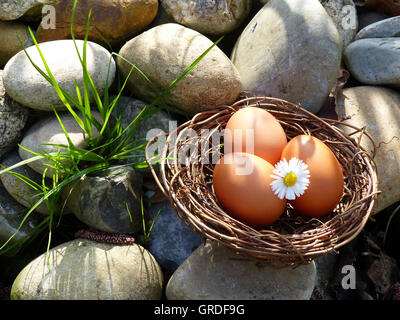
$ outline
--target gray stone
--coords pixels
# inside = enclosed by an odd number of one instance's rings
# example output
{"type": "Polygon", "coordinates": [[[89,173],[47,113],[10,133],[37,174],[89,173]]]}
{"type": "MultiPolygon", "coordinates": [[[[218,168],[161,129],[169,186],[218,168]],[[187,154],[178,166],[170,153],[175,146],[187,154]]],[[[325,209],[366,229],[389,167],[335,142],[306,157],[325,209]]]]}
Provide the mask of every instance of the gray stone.
{"type": "Polygon", "coordinates": [[[101,231],[109,232],[130,233],[137,232],[142,229],[142,214],[141,207],[142,185],[142,177],[135,170],[130,167],[118,168],[120,167],[112,167],[101,173],[97,173],[96,176],[83,176],[80,180],[72,182],[63,189],[63,199],[67,199],[67,206],[74,214],[78,219],[89,226],[101,231]]]}
{"type": "MultiPolygon", "coordinates": [[[[5,173],[0,176],[1,181],[8,192],[16,201],[25,207],[30,209],[42,196],[38,196],[39,192],[11,173],[5,173]]],[[[23,165],[11,170],[11,171],[30,179],[37,184],[42,185],[42,176],[26,165],[23,165]]],[[[4,157],[1,164],[6,167],[9,167],[22,161],[18,154],[17,149],[16,151],[11,152],[4,157]]],[[[47,215],[49,214],[45,201],[34,210],[42,214],[47,215]]],[[[52,180],[48,178],[45,179],[46,186],[51,187],[52,185],[52,180]]]]}
{"type": "Polygon", "coordinates": [[[9,195],[7,191],[0,182],[0,247],[2,246],[12,237],[9,242],[2,251],[12,246],[16,246],[5,253],[7,255],[15,255],[20,249],[25,237],[29,235],[40,222],[41,219],[34,213],[30,215],[20,228],[20,225],[28,210],[17,202],[9,195]]]}
{"type": "Polygon", "coordinates": [[[22,106],[8,96],[5,91],[2,78],[3,74],[3,70],[0,70],[0,159],[10,150],[16,146],[19,141],[21,137],[21,132],[25,126],[28,119],[29,113],[28,109],[22,106]]]}
{"type": "Polygon", "coordinates": [[[12,285],[11,300],[153,300],[160,299],[162,294],[163,276],[161,269],[154,257],[145,249],[139,245],[115,245],[99,243],[84,239],[77,239],[52,248],[48,253],[49,264],[45,252],[26,266],[19,274],[12,285]]]}
{"type": "MultiPolygon", "coordinates": [[[[344,122],[359,128],[366,127],[366,132],[370,134],[375,141],[377,151],[374,160],[377,166],[378,182],[378,188],[381,192],[378,197],[374,207],[373,213],[377,213],[395,203],[400,201],[399,184],[400,178],[400,140],[399,136],[400,128],[400,94],[393,90],[386,88],[375,86],[359,86],[345,89],[338,94],[336,108],[339,119],[352,117],[344,122]]],[[[373,145],[365,136],[361,141],[361,145],[368,151],[373,151],[373,145]]],[[[347,134],[353,133],[354,130],[345,126],[341,126],[342,130],[347,134]]],[[[352,136],[358,140],[359,133],[352,136]]]]}
{"type": "Polygon", "coordinates": [[[370,39],[363,39],[355,41],[346,48],[344,55],[345,62],[351,74],[360,82],[364,84],[375,85],[390,85],[399,87],[400,83],[400,38],[374,38],[370,39]]]}
{"type": "Polygon", "coordinates": [[[400,16],[396,16],[391,18],[385,19],[374,23],[367,26],[358,32],[355,38],[355,40],[366,38],[383,38],[400,37],[400,16]]]}
{"type": "MultiPolygon", "coordinates": [[[[62,102],[51,84],[37,71],[28,58],[24,51],[20,51],[9,60],[4,69],[4,85],[8,94],[14,99],[23,105],[35,109],[51,111],[53,106],[58,110],[66,110],[65,106],[62,102]]],[[[75,84],[75,79],[83,97],[83,76],[82,67],[76,49],[72,40],[57,40],[41,43],[40,42],[39,46],[50,69],[60,87],[77,100],[75,84]]],[[[105,90],[108,77],[108,85],[111,85],[115,76],[115,63],[110,54],[104,47],[92,42],[87,42],[87,69],[100,96],[102,96],[105,90]],[[109,75],[108,72],[108,66],[111,60],[109,75]]],[[[43,70],[46,70],[35,45],[26,49],[33,62],[43,70]]],[[[75,40],[81,56],[82,56],[84,40],[75,40]]],[[[92,102],[94,95],[90,95],[92,102]]]]}
{"type": "Polygon", "coordinates": [[[315,260],[314,260],[316,267],[317,274],[316,281],[316,287],[321,295],[320,299],[325,300],[334,300],[334,296],[330,289],[331,282],[336,270],[336,264],[338,256],[336,253],[331,253],[323,256],[315,260]]]}
{"type": "MultiPolygon", "coordinates": [[[[128,81],[128,86],[135,95],[146,102],[151,102],[164,90],[207,49],[213,44],[210,40],[196,31],[174,23],[169,23],[152,28],[129,41],[120,49],[120,55],[136,65],[149,78],[156,88],[152,87],[138,72],[134,71],[128,81]]],[[[187,114],[195,114],[202,111],[216,108],[221,105],[230,104],[236,100],[241,90],[240,77],[235,67],[224,53],[218,47],[214,47],[164,98],[165,103],[187,114]]],[[[124,78],[128,76],[131,66],[118,57],[117,64],[124,78]]]]}
{"type": "Polygon", "coordinates": [[[157,216],[150,234],[149,250],[160,264],[164,268],[172,272],[176,270],[196,248],[200,246],[204,240],[204,238],[193,231],[181,221],[174,210],[168,202],[151,205],[150,210],[151,217],[157,216]]]}
{"type": "Polygon", "coordinates": [[[231,58],[241,76],[243,89],[254,94],[270,96],[284,99],[300,105],[316,114],[322,107],[334,85],[339,74],[342,51],[342,42],[334,23],[318,0],[303,1],[299,0],[271,0],[259,11],[246,27],[237,41],[233,50],[231,58]]]}
{"type": "Polygon", "coordinates": [[[0,20],[15,20],[23,16],[24,14],[37,7],[41,7],[46,4],[51,4],[56,2],[56,0],[2,0],[0,3],[0,20]]]}
{"type": "Polygon", "coordinates": [[[192,0],[188,1],[180,0],[163,0],[161,3],[166,12],[178,23],[182,24],[203,34],[214,35],[220,35],[228,33],[239,27],[249,14],[253,0],[218,0],[214,1],[206,0],[192,0]]]}
{"type": "Polygon", "coordinates": [[[283,300],[308,300],[311,296],[316,282],[316,268],[313,262],[307,265],[303,265],[296,268],[285,267],[273,262],[261,262],[236,253],[232,250],[214,242],[207,240],[204,245],[200,246],[175,272],[170,279],[166,288],[166,297],[170,300],[283,300]]]}
{"type": "Polygon", "coordinates": [[[356,7],[353,0],[319,0],[335,24],[343,42],[343,47],[345,47],[352,41],[356,34],[358,29],[358,19],[357,14],[356,7]]]}
{"type": "MultiPolygon", "coordinates": [[[[23,149],[23,148],[37,153],[47,152],[48,153],[58,152],[58,150],[66,152],[66,148],[50,145],[43,145],[46,143],[68,145],[68,141],[60,124],[56,116],[54,115],[49,115],[33,124],[25,134],[20,144],[24,148],[19,147],[19,155],[24,160],[36,156],[30,152],[23,149]]],[[[75,147],[85,149],[86,145],[82,129],[76,121],[74,117],[68,112],[59,113],[59,116],[68,135],[75,147]]],[[[47,169],[45,177],[52,178],[54,169],[45,164],[51,164],[47,158],[43,158],[27,164],[30,167],[41,175],[47,169]]],[[[102,119],[100,113],[92,110],[92,115],[102,124],[102,119]]],[[[98,137],[99,132],[93,125],[92,127],[94,140],[98,137]]],[[[69,164],[65,159],[64,164],[68,166],[69,164]]],[[[61,177],[63,172],[58,172],[61,177]]],[[[84,118],[80,116],[82,120],[84,118]]]]}
{"type": "Polygon", "coordinates": [[[2,67],[7,63],[10,58],[16,54],[25,47],[25,48],[30,46],[34,43],[30,36],[27,26],[23,23],[11,21],[9,22],[4,21],[0,21],[0,44],[1,42],[0,51],[0,67],[2,67]],[[19,41],[19,39],[22,41],[23,47],[19,41]]]}

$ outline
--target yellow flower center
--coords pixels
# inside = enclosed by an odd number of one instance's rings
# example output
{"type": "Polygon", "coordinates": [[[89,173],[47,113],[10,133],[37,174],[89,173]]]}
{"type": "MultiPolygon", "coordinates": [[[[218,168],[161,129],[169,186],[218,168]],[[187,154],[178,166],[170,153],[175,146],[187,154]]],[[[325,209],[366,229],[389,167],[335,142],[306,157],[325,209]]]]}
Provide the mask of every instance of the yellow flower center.
{"type": "Polygon", "coordinates": [[[284,183],[287,187],[291,187],[295,185],[297,181],[297,177],[295,173],[291,172],[287,174],[286,175],[283,180],[284,183]]]}

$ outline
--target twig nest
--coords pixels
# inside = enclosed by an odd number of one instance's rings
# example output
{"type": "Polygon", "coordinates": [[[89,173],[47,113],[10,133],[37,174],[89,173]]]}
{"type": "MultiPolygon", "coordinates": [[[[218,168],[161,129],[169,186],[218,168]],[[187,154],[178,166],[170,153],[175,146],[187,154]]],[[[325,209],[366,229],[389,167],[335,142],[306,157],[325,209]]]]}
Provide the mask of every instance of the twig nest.
{"type": "MultiPolygon", "coordinates": [[[[20,51],[9,60],[4,69],[3,80],[7,93],[15,100],[23,105],[34,109],[52,111],[51,104],[58,110],[66,110],[65,106],[62,102],[51,84],[38,72],[32,64],[24,51],[20,51]]],[[[75,79],[83,96],[83,76],[82,67],[73,40],[59,40],[38,44],[51,71],[60,87],[77,100],[75,84],[75,79]]],[[[116,68],[115,63],[110,54],[104,47],[92,42],[88,42],[86,52],[87,56],[86,67],[100,96],[105,92],[106,85],[110,86],[114,80],[116,68]],[[108,68],[110,62],[110,69],[108,75],[108,68]]],[[[46,72],[46,70],[36,46],[32,46],[26,49],[33,62],[46,72]]],[[[83,55],[83,47],[84,41],[80,40],[76,40],[77,47],[81,56],[83,55]]],[[[89,95],[93,103],[93,95],[89,95]]]]}
{"type": "Polygon", "coordinates": [[[235,252],[214,241],[207,241],[202,245],[177,269],[168,282],[166,289],[166,295],[169,300],[293,300],[309,300],[316,282],[316,268],[314,262],[296,268],[284,267],[278,263],[264,263],[235,252]]]}
{"type": "MultiPolygon", "coordinates": [[[[155,87],[151,86],[138,71],[134,71],[128,81],[128,87],[136,96],[147,102],[152,102],[164,90],[207,49],[213,44],[210,40],[198,32],[175,23],[169,23],[152,28],[129,41],[121,49],[119,54],[137,66],[151,81],[155,87]]],[[[239,73],[230,60],[218,47],[214,47],[190,72],[164,97],[165,103],[187,114],[194,114],[201,111],[211,109],[217,106],[235,101],[241,92],[241,85],[239,73]]],[[[132,67],[120,58],[117,58],[117,65],[125,78],[132,67]]]]}
{"type": "Polygon", "coordinates": [[[219,35],[228,33],[239,27],[249,14],[252,4],[252,0],[219,0],[215,1],[205,0],[192,0],[188,1],[182,0],[163,0],[161,3],[166,12],[178,23],[182,24],[203,34],[215,35],[219,35]]]}
{"type": "Polygon", "coordinates": [[[342,41],[335,25],[330,17],[318,0],[305,1],[301,0],[271,0],[258,12],[245,28],[235,45],[231,57],[232,61],[240,73],[242,81],[243,90],[262,96],[269,96],[284,99],[300,105],[311,112],[316,113],[320,110],[335,84],[339,73],[342,54],[342,41]]]}
{"type": "Polygon", "coordinates": [[[27,265],[16,278],[12,286],[11,295],[11,300],[145,300],[160,299],[162,294],[163,280],[162,270],[152,255],[145,249],[139,245],[115,245],[95,242],[84,239],[77,239],[57,246],[49,251],[48,258],[45,252],[27,265]]]}

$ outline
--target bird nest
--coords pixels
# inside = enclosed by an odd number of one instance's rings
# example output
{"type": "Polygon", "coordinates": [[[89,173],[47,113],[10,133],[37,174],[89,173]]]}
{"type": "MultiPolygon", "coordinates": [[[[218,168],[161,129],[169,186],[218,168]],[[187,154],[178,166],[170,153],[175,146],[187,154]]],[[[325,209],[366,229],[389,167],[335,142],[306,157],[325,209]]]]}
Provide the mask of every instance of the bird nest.
{"type": "Polygon", "coordinates": [[[298,265],[308,263],[315,259],[338,249],[356,237],[364,227],[370,215],[378,193],[376,167],[373,159],[375,150],[370,154],[360,146],[361,137],[367,137],[375,147],[373,139],[365,132],[364,128],[357,128],[342,121],[320,118],[299,106],[283,100],[269,97],[254,97],[242,99],[230,106],[225,106],[214,110],[198,113],[189,121],[181,125],[162,139],[158,136],[149,141],[146,150],[146,158],[155,179],[162,192],[168,197],[178,216],[190,229],[206,238],[216,241],[236,251],[260,260],[278,260],[285,265],[298,265]],[[225,127],[231,116],[238,110],[250,106],[262,108],[270,112],[281,124],[289,140],[298,135],[304,134],[311,135],[323,141],[335,154],[343,169],[345,182],[343,195],[340,202],[332,212],[322,218],[306,217],[297,213],[289,203],[281,217],[274,223],[260,229],[254,228],[233,218],[218,201],[212,187],[213,169],[216,162],[211,160],[222,157],[223,149],[220,144],[215,144],[215,138],[225,127]],[[161,147],[159,168],[155,169],[153,158],[149,154],[150,148],[154,148],[156,142],[161,147]],[[346,126],[352,129],[352,134],[345,134],[339,126],[346,126]]]}

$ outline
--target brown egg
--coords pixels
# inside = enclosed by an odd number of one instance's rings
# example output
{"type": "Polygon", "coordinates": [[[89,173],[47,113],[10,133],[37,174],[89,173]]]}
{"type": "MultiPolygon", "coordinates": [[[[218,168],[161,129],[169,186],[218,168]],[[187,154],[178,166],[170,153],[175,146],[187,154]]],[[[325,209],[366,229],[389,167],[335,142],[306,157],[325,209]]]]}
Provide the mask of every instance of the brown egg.
{"type": "Polygon", "coordinates": [[[223,156],[215,166],[213,174],[213,187],[216,195],[219,201],[226,210],[235,218],[251,226],[257,227],[261,227],[272,223],[278,219],[284,211],[286,204],[286,200],[279,199],[273,192],[270,185],[272,179],[270,176],[274,168],[270,163],[259,157],[250,154],[242,153],[234,153],[223,156]]]}
{"type": "Polygon", "coordinates": [[[342,168],[339,162],[334,154],[325,143],[314,137],[307,135],[299,135],[290,140],[282,153],[282,160],[284,157],[288,161],[293,157],[303,160],[308,166],[310,173],[310,183],[304,194],[290,202],[297,212],[307,216],[319,217],[330,213],[337,205],[342,197],[344,185],[344,180],[342,168]]]}
{"type": "MultiPolygon", "coordinates": [[[[244,152],[253,154],[262,158],[274,165],[274,164],[280,160],[281,154],[283,149],[287,143],[286,135],[282,127],[276,118],[270,113],[262,108],[252,107],[245,107],[234,113],[227,123],[225,130],[224,142],[227,146],[232,148],[232,152],[244,152]],[[254,135],[248,135],[247,132],[252,132],[254,135]],[[254,152],[252,149],[252,143],[254,146],[254,152]]],[[[226,151],[225,154],[230,153],[226,151]]]]}

